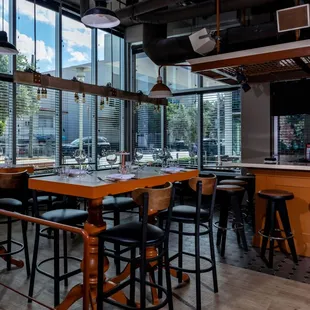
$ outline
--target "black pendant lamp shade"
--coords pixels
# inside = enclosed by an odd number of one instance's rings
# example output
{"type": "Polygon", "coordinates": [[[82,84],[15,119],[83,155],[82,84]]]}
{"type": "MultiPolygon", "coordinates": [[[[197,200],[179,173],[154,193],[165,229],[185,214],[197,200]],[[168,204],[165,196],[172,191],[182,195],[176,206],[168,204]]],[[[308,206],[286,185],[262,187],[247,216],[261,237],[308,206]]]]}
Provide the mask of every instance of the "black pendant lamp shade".
{"type": "Polygon", "coordinates": [[[13,55],[18,54],[18,51],[14,45],[8,42],[8,40],[7,33],[4,31],[0,31],[0,55],[13,55]]]}
{"type": "Polygon", "coordinates": [[[104,1],[95,1],[96,5],[94,8],[91,8],[86,11],[82,17],[81,20],[85,25],[96,28],[112,28],[117,26],[120,24],[120,20],[117,17],[115,13],[106,7],[107,5],[108,0],[104,1]]]}

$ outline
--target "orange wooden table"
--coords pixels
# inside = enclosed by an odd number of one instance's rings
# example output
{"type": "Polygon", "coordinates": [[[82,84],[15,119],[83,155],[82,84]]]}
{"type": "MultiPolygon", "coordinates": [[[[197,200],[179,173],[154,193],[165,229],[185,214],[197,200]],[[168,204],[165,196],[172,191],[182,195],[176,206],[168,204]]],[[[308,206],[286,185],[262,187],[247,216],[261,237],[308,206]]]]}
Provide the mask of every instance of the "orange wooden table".
{"type": "Polygon", "coordinates": [[[16,173],[21,172],[27,170],[28,173],[33,173],[34,171],[34,166],[14,166],[10,167],[0,166],[0,173],[16,173]]]}
{"type": "MultiPolygon", "coordinates": [[[[198,176],[199,170],[185,170],[181,172],[170,174],[159,174],[155,168],[148,168],[139,172],[138,178],[126,181],[112,183],[101,181],[97,177],[103,179],[111,172],[107,171],[98,171],[86,176],[82,178],[75,178],[63,179],[58,176],[52,176],[33,178],[29,179],[29,188],[35,190],[80,197],[88,199],[88,219],[84,226],[84,228],[90,236],[89,255],[89,283],[92,309],[96,309],[97,271],[98,240],[97,235],[102,231],[106,229],[106,224],[103,220],[102,215],[103,208],[102,199],[105,196],[130,192],[139,187],[152,187],[162,185],[169,182],[183,181],[198,176]]],[[[73,287],[65,299],[56,309],[61,310],[68,309],[72,304],[83,296],[83,284],[73,287]]],[[[120,292],[113,297],[123,303],[127,303],[127,299],[125,295],[120,292]]],[[[106,282],[104,290],[109,290],[116,285],[112,282],[106,282]]],[[[104,272],[109,269],[109,263],[106,257],[105,261],[104,272]]],[[[83,261],[81,267],[83,272],[83,261]]]]}

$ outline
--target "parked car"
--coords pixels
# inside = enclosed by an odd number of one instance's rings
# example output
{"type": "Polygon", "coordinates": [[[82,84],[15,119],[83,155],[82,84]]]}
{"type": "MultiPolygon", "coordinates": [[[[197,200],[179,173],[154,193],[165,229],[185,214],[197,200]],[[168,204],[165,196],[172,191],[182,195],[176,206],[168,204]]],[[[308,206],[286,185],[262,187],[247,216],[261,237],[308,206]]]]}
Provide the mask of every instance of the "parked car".
{"type": "MultiPolygon", "coordinates": [[[[63,156],[69,156],[73,158],[74,156],[74,152],[78,149],[80,144],[79,139],[75,139],[75,140],[68,144],[63,144],[62,147],[62,152],[63,156]]],[[[110,149],[110,144],[106,138],[104,137],[98,137],[97,149],[97,153],[99,157],[103,157],[106,151],[110,149]]],[[[92,149],[92,137],[83,137],[83,148],[86,153],[90,150],[92,149]]]]}

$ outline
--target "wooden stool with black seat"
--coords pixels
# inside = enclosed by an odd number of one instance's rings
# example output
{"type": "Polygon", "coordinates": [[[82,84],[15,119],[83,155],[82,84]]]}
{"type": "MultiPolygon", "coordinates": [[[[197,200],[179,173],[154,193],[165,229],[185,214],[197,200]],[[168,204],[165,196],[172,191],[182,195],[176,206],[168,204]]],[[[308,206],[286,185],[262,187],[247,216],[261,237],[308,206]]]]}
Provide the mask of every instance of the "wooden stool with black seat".
{"type": "Polygon", "coordinates": [[[235,179],[240,180],[247,182],[246,190],[247,194],[247,213],[250,215],[251,219],[251,224],[253,232],[255,233],[255,206],[254,202],[255,190],[255,182],[256,178],[254,174],[251,174],[249,173],[245,175],[239,175],[235,177],[235,179]]]}
{"type": "Polygon", "coordinates": [[[263,190],[259,191],[258,196],[264,199],[267,199],[267,205],[265,223],[265,227],[258,232],[263,238],[262,240],[261,253],[261,257],[266,261],[265,255],[267,247],[268,239],[269,241],[269,261],[266,262],[269,268],[273,268],[274,243],[275,239],[279,244],[281,246],[279,242],[287,240],[293,260],[297,265],[298,259],[294,242],[294,236],[291,229],[286,203],[287,200],[291,200],[294,198],[294,194],[290,192],[282,190],[274,189],[270,189],[268,190],[263,190]],[[277,220],[277,213],[278,213],[283,226],[283,229],[285,233],[285,238],[281,234],[282,230],[279,229],[276,224],[277,220]]]}
{"type": "Polygon", "coordinates": [[[165,264],[166,278],[167,289],[162,284],[162,280],[159,273],[158,285],[153,281],[154,277],[148,282],[145,278],[147,272],[152,275],[157,267],[161,270],[163,265],[163,259],[167,262],[169,258],[168,252],[169,246],[169,235],[171,212],[174,195],[173,187],[171,183],[166,183],[162,188],[138,188],[132,192],[133,199],[137,205],[141,206],[142,210],[142,217],[140,221],[134,221],[116,226],[106,230],[99,234],[98,263],[98,273],[97,310],[103,310],[103,301],[112,304],[124,309],[136,309],[135,294],[135,288],[136,282],[140,282],[140,309],[148,309],[146,302],[146,286],[150,286],[151,290],[158,290],[158,294],[163,292],[166,296],[163,301],[150,308],[153,309],[158,309],[168,304],[170,310],[173,309],[171,281],[169,264],[165,264]],[[104,256],[115,258],[116,256],[121,260],[130,264],[130,272],[129,279],[123,281],[110,291],[104,291],[104,256]],[[149,215],[153,219],[158,213],[168,208],[168,216],[165,229],[159,227],[149,223],[149,215]],[[130,297],[127,305],[120,304],[109,297],[128,286],[130,287],[130,297]],[[106,243],[118,244],[127,247],[119,253],[104,248],[106,243]],[[136,278],[136,269],[140,268],[140,279],[136,278]],[[130,251],[130,258],[121,254],[130,251]],[[140,250],[138,256],[136,254],[136,249],[140,250]]]}
{"type": "Polygon", "coordinates": [[[226,185],[222,184],[217,186],[217,196],[220,202],[220,217],[218,222],[214,223],[214,226],[218,228],[217,237],[217,246],[220,246],[220,254],[223,258],[225,255],[226,238],[227,230],[232,230],[236,231],[238,244],[240,244],[240,237],[245,251],[248,251],[248,248],[244,229],[244,225],[242,213],[240,206],[245,191],[243,187],[236,185],[226,185]],[[227,227],[228,222],[228,218],[230,207],[231,207],[234,216],[232,224],[232,229],[227,227]]]}
{"type": "MultiPolygon", "coordinates": [[[[35,240],[33,252],[33,257],[30,282],[29,291],[29,296],[33,298],[35,275],[36,271],[54,280],[54,305],[57,306],[60,301],[60,281],[64,281],[66,287],[68,284],[68,278],[81,272],[80,268],[79,268],[68,273],[68,261],[69,259],[81,262],[81,259],[67,255],[67,232],[63,230],[63,256],[60,256],[59,245],[59,230],[55,229],[52,229],[53,234],[46,234],[40,229],[40,225],[36,224],[35,240]],[[37,263],[39,244],[40,236],[54,240],[54,256],[37,263]],[[54,261],[54,267],[53,274],[47,272],[41,269],[40,266],[49,261],[54,261]],[[64,274],[60,276],[60,259],[64,259],[64,274]]],[[[45,220],[67,225],[76,226],[83,224],[88,219],[88,213],[89,212],[75,209],[59,209],[48,211],[41,215],[39,213],[37,206],[37,202],[36,191],[33,191],[33,204],[36,216],[45,220]]],[[[28,303],[32,303],[32,299],[28,299],[28,303]]],[[[62,205],[62,202],[58,203],[62,205]]]]}
{"type": "MultiPolygon", "coordinates": [[[[21,213],[23,214],[27,214],[27,205],[28,183],[28,174],[26,170],[22,172],[12,173],[0,173],[0,208],[8,211],[21,213]]],[[[6,221],[1,221],[0,224],[7,224],[7,239],[0,242],[0,257],[7,262],[7,270],[11,270],[11,266],[12,264],[21,269],[24,265],[24,261],[13,259],[12,255],[16,254],[24,250],[25,254],[26,269],[28,278],[30,275],[30,266],[28,249],[27,230],[27,222],[21,221],[23,239],[23,243],[16,241],[12,239],[12,223],[18,221],[9,217],[6,221]],[[12,251],[12,244],[18,246],[17,250],[12,251]],[[2,245],[7,245],[7,250],[6,248],[2,245]]]]}
{"type": "MultiPolygon", "coordinates": [[[[104,209],[103,215],[104,219],[113,220],[114,227],[120,224],[120,213],[122,212],[126,212],[139,214],[139,210],[137,211],[133,211],[134,208],[138,208],[139,207],[134,201],[131,197],[106,196],[102,201],[104,209]],[[107,217],[106,214],[110,214],[108,213],[113,213],[113,217],[107,217]]],[[[120,274],[121,268],[119,259],[115,258],[114,262],[116,266],[116,274],[120,274]]],[[[121,249],[119,245],[115,243],[114,245],[114,249],[118,254],[120,250],[121,249]]]]}
{"type": "MultiPolygon", "coordinates": [[[[178,282],[181,283],[184,281],[183,273],[194,273],[196,276],[196,309],[201,309],[201,273],[212,271],[213,275],[213,281],[214,293],[218,293],[218,287],[216,267],[215,253],[213,235],[213,217],[215,201],[216,185],[217,179],[215,175],[211,175],[208,177],[197,177],[190,179],[188,183],[191,189],[196,192],[196,206],[185,205],[181,205],[173,207],[171,221],[178,223],[178,230],[170,230],[170,233],[174,233],[178,235],[178,253],[169,258],[169,263],[178,258],[178,266],[171,265],[170,268],[177,271],[178,278],[178,282]],[[211,258],[201,255],[200,246],[200,237],[209,234],[210,252],[211,258]],[[195,252],[191,253],[183,250],[183,236],[195,236],[195,252]],[[183,267],[183,256],[195,257],[195,268],[193,269],[183,267]],[[190,224],[194,226],[196,232],[188,232],[183,229],[184,224],[190,224]],[[201,269],[201,260],[207,261],[210,265],[206,268],[201,269]],[[204,204],[202,204],[202,199],[205,199],[204,204]]],[[[164,213],[160,215],[160,220],[163,221],[165,217],[164,213]]]]}

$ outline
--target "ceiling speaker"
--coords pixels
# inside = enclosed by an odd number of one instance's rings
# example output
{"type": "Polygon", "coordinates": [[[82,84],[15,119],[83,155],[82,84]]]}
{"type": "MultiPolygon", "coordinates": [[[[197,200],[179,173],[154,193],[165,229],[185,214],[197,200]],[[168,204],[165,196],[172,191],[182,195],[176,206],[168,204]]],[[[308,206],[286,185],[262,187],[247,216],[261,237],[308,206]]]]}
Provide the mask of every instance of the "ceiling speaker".
{"type": "Polygon", "coordinates": [[[278,32],[283,32],[300,29],[310,27],[309,4],[305,4],[280,10],[277,11],[277,20],[278,32]]]}

